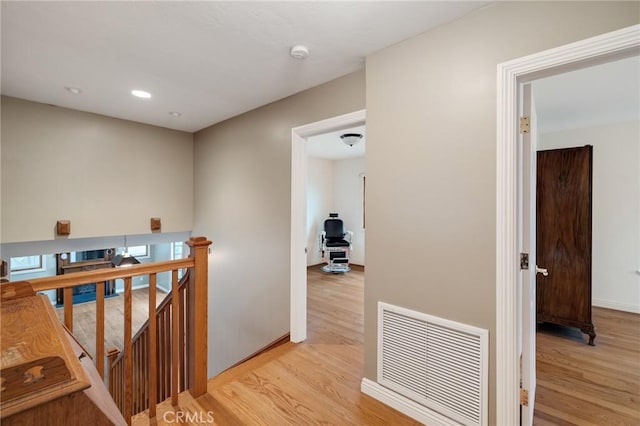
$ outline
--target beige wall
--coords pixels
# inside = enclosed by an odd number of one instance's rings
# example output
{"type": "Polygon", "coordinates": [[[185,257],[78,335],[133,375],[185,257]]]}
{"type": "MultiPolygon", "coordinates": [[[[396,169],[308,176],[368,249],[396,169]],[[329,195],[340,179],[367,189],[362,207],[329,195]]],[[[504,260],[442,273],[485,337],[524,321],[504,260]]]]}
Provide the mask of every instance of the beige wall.
{"type": "Polygon", "coordinates": [[[205,129],[195,134],[195,184],[194,233],[208,236],[214,242],[210,262],[209,311],[209,376],[216,373],[278,338],[289,331],[290,297],[291,128],[361,109],[364,105],[365,83],[363,70],[252,111],[205,129]]]}
{"type": "Polygon", "coordinates": [[[72,238],[149,233],[149,217],[161,217],[163,232],[190,231],[193,223],[193,136],[188,133],[2,96],[1,138],[2,212],[2,243],[51,240],[55,238],[54,228],[57,220],[71,220],[72,238]]]}
{"type": "Polygon", "coordinates": [[[334,161],[322,158],[307,157],[307,186],[306,221],[307,243],[307,266],[317,265],[323,263],[321,251],[321,245],[319,236],[323,229],[324,220],[327,218],[329,213],[335,211],[334,202],[334,161]]]}
{"type": "Polygon", "coordinates": [[[490,424],[495,424],[495,370],[495,346],[496,250],[495,246],[496,196],[496,67],[498,63],[634,24],[639,22],[639,3],[633,3],[543,2],[537,3],[506,2],[493,5],[456,21],[393,46],[368,57],[366,63],[367,85],[367,218],[365,308],[365,376],[376,380],[376,305],[382,301],[490,330],[490,424]]]}
{"type": "Polygon", "coordinates": [[[365,172],[365,157],[334,161],[333,173],[334,211],[339,213],[344,222],[346,230],[353,232],[352,248],[350,259],[350,263],[365,266],[365,231],[363,227],[363,179],[361,175],[365,172]]]}

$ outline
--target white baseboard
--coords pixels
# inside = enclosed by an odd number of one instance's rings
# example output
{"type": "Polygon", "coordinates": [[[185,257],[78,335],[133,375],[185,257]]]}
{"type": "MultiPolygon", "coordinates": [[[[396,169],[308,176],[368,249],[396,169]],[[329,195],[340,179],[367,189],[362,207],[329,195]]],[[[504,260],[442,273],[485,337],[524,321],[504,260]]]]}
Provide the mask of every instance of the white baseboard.
{"type": "Polygon", "coordinates": [[[460,424],[414,401],[396,393],[367,378],[363,378],[361,384],[361,392],[395,409],[417,421],[430,426],[460,426],[460,424]]]}
{"type": "Polygon", "coordinates": [[[592,305],[594,306],[627,312],[636,313],[640,313],[640,306],[636,305],[621,303],[613,301],[606,300],[600,299],[592,299],[592,305]]]}

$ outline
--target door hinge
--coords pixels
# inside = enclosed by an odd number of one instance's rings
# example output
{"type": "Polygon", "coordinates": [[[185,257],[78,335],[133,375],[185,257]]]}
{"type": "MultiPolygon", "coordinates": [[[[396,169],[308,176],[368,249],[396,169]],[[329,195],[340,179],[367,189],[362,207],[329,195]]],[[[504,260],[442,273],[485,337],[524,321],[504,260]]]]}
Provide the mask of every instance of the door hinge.
{"type": "Polygon", "coordinates": [[[529,268],[529,254],[527,253],[520,253],[520,269],[523,270],[528,270],[529,268]]]}
{"type": "Polygon", "coordinates": [[[528,116],[522,116],[524,117],[520,117],[520,133],[529,133],[530,129],[530,117],[528,116]]]}
{"type": "Polygon", "coordinates": [[[528,390],[523,388],[520,388],[520,405],[527,406],[528,406],[529,401],[529,397],[528,390]]]}

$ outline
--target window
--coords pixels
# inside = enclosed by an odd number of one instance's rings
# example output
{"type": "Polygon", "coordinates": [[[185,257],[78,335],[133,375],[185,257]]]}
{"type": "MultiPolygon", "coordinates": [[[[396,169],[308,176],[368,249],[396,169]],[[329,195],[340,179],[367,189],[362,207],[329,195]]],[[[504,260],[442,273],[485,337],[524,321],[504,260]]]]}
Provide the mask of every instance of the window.
{"type": "MultiPolygon", "coordinates": [[[[184,248],[185,244],[181,241],[177,242],[172,242],[171,245],[171,259],[174,260],[184,258],[185,251],[184,248]]],[[[184,269],[180,269],[179,271],[178,269],[178,279],[182,279],[183,276],[185,271],[184,269]]]]}
{"type": "Polygon", "coordinates": [[[127,247],[127,251],[130,255],[139,259],[142,258],[148,258],[150,257],[149,252],[149,246],[147,245],[143,245],[139,246],[131,246],[127,247]]]}
{"type": "Polygon", "coordinates": [[[172,260],[184,258],[184,243],[180,241],[181,242],[177,242],[171,243],[171,258],[172,260]]]}
{"type": "Polygon", "coordinates": [[[35,256],[30,256],[14,257],[10,259],[10,269],[11,273],[28,273],[44,271],[45,269],[45,263],[43,255],[33,255],[35,256]]]}

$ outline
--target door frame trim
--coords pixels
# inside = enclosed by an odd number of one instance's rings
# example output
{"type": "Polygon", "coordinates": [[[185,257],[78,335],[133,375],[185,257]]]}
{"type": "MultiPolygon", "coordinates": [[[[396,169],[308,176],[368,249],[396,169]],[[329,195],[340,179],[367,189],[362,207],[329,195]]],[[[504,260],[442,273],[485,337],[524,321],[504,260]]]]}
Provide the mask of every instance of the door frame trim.
{"type": "Polygon", "coordinates": [[[306,146],[305,142],[307,137],[354,126],[364,124],[366,119],[366,110],[362,109],[357,111],[292,128],[291,133],[291,220],[290,243],[291,247],[290,262],[290,340],[297,343],[306,340],[307,334],[307,304],[306,271],[306,194],[307,172],[306,146]]]}
{"type": "Polygon", "coordinates": [[[496,201],[496,365],[496,418],[497,424],[520,424],[519,403],[518,317],[522,314],[517,302],[518,246],[518,216],[523,213],[518,209],[518,176],[519,168],[517,160],[519,87],[523,84],[540,78],[640,54],[640,25],[632,26],[499,64],[497,68],[497,114],[496,201]]]}

